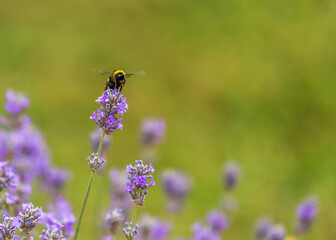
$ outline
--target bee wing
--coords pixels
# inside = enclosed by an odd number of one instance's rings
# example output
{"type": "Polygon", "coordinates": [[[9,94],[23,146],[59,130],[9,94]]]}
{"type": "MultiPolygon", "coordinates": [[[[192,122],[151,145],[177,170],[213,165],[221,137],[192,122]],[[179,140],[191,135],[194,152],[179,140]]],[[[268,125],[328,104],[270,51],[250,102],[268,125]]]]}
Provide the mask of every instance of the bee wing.
{"type": "Polygon", "coordinates": [[[97,72],[98,72],[102,75],[110,75],[113,73],[106,71],[93,68],[91,68],[92,71],[97,72]]]}
{"type": "Polygon", "coordinates": [[[142,75],[140,76],[146,75],[146,72],[142,70],[142,71],[135,72],[131,73],[127,73],[126,76],[127,77],[129,77],[133,75],[142,75]]]}

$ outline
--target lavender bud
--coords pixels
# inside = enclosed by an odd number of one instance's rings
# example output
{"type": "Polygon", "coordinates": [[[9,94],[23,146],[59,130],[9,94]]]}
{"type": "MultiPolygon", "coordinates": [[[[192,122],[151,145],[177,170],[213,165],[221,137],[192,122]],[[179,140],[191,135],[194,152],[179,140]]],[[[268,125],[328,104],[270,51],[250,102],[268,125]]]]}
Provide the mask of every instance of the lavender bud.
{"type": "Polygon", "coordinates": [[[127,182],[125,189],[130,195],[131,198],[134,203],[138,205],[143,206],[144,204],[145,197],[147,193],[147,189],[150,187],[155,185],[154,178],[151,174],[150,176],[149,173],[154,173],[155,170],[150,163],[149,167],[148,165],[143,165],[143,163],[141,160],[137,160],[135,166],[130,165],[132,164],[128,165],[126,170],[129,174],[128,178],[129,182],[127,182]],[[150,180],[149,184],[148,180],[150,180]]]}
{"type": "Polygon", "coordinates": [[[160,145],[164,141],[165,137],[166,128],[166,124],[164,119],[145,119],[141,124],[141,129],[140,127],[141,133],[141,140],[143,145],[149,147],[147,146],[160,145]]]}
{"type": "Polygon", "coordinates": [[[28,204],[24,204],[22,205],[22,209],[23,210],[19,211],[19,215],[20,219],[19,220],[20,228],[23,232],[27,234],[28,233],[33,229],[40,224],[41,220],[44,218],[44,214],[42,210],[42,208],[37,208],[39,207],[34,208],[33,204],[29,203],[28,204]]]}
{"type": "Polygon", "coordinates": [[[134,238],[138,233],[139,226],[136,224],[134,229],[132,226],[133,225],[128,222],[125,223],[126,227],[127,228],[123,228],[123,232],[127,240],[133,240],[134,238]]]}
{"type": "Polygon", "coordinates": [[[12,218],[13,217],[8,217],[4,215],[3,218],[3,223],[0,223],[0,233],[1,239],[13,239],[17,237],[15,234],[16,230],[18,229],[20,225],[19,222],[18,217],[12,218]]]}
{"type": "Polygon", "coordinates": [[[308,198],[308,199],[302,202],[298,207],[296,212],[297,220],[296,232],[299,234],[303,234],[307,232],[310,228],[317,214],[317,202],[316,198],[308,198]]]}
{"type": "Polygon", "coordinates": [[[269,219],[265,218],[263,218],[258,221],[255,227],[255,238],[258,240],[266,240],[268,236],[273,224],[272,223],[269,219]]]}
{"type": "Polygon", "coordinates": [[[222,213],[218,211],[211,211],[207,216],[207,221],[212,230],[218,233],[220,233],[224,231],[228,228],[228,221],[225,215],[222,213]]]}
{"type": "Polygon", "coordinates": [[[93,119],[99,128],[106,132],[106,134],[110,134],[117,129],[122,129],[123,125],[122,124],[123,118],[118,119],[115,114],[121,114],[122,116],[128,107],[126,100],[120,92],[116,89],[107,89],[96,101],[102,105],[96,112],[93,112],[89,119],[93,119]]]}
{"type": "Polygon", "coordinates": [[[43,239],[41,240],[66,240],[66,239],[63,235],[63,233],[60,227],[60,226],[55,225],[49,226],[51,225],[47,225],[46,228],[46,230],[43,230],[41,235],[39,236],[43,239]]]}
{"type": "Polygon", "coordinates": [[[286,236],[286,232],[283,226],[279,225],[274,225],[276,226],[273,226],[270,230],[268,234],[268,239],[271,240],[284,240],[286,236]]]}
{"type": "Polygon", "coordinates": [[[233,190],[235,187],[239,178],[240,173],[240,169],[238,165],[234,162],[227,163],[224,169],[224,174],[223,174],[225,186],[227,190],[233,190]]]}
{"type": "Polygon", "coordinates": [[[92,171],[95,172],[99,170],[99,169],[105,161],[104,159],[98,159],[97,153],[92,153],[91,155],[87,157],[88,163],[89,166],[92,171]]]}
{"type": "Polygon", "coordinates": [[[141,229],[139,235],[139,239],[144,239],[142,240],[150,239],[161,240],[166,239],[171,229],[171,224],[161,221],[160,219],[154,218],[148,215],[144,215],[141,219],[140,221],[141,229]]]}
{"type": "Polygon", "coordinates": [[[118,208],[115,208],[107,213],[105,217],[105,223],[107,228],[112,235],[115,235],[120,228],[125,218],[125,215],[122,209],[118,208]]]}
{"type": "Polygon", "coordinates": [[[171,170],[166,170],[163,174],[162,180],[163,184],[163,188],[168,202],[168,210],[172,212],[176,212],[180,210],[184,203],[187,194],[190,190],[192,185],[192,181],[190,177],[186,176],[183,172],[171,170]]]}

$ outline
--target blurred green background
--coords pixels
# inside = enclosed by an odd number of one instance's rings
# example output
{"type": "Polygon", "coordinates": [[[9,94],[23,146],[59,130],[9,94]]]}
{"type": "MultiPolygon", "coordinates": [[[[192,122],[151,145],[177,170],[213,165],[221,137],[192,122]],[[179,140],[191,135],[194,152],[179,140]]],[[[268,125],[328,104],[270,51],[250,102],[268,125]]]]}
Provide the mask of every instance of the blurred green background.
{"type": "MultiPolygon", "coordinates": [[[[240,206],[231,219],[231,226],[225,238],[240,240],[252,238],[252,229],[256,218],[265,215],[272,216],[276,222],[284,223],[289,232],[294,222],[294,211],[298,203],[311,194],[318,195],[320,205],[318,218],[311,232],[305,239],[334,239],[336,235],[335,223],[336,215],[336,49],[336,2],[332,0],[305,0],[261,1],[231,0],[186,1],[170,0],[78,1],[2,0],[0,11],[0,95],[4,96],[6,88],[24,91],[31,99],[31,107],[28,112],[45,136],[55,165],[70,169],[74,174],[65,191],[78,215],[90,173],[85,158],[91,152],[88,135],[96,127],[89,116],[97,106],[95,100],[102,92],[106,78],[90,70],[92,67],[105,70],[122,69],[129,71],[146,70],[146,77],[133,77],[128,80],[124,92],[128,99],[129,109],[124,118],[124,130],[113,135],[113,148],[108,157],[108,165],[122,168],[140,157],[139,124],[144,117],[153,116],[165,117],[168,125],[167,142],[158,151],[157,176],[167,167],[181,168],[195,177],[194,187],[184,213],[174,218],[175,224],[173,235],[188,235],[191,223],[203,219],[207,210],[214,208],[223,192],[221,177],[222,164],[229,158],[237,159],[242,168],[242,177],[235,194],[240,206]]],[[[100,234],[92,229],[96,195],[108,202],[108,176],[96,177],[80,234],[80,239],[96,239],[100,234]]],[[[148,195],[145,209],[139,213],[150,212],[164,218],[164,199],[159,184],[148,195]]],[[[4,98],[0,97],[0,105],[4,105],[4,98]]]]}

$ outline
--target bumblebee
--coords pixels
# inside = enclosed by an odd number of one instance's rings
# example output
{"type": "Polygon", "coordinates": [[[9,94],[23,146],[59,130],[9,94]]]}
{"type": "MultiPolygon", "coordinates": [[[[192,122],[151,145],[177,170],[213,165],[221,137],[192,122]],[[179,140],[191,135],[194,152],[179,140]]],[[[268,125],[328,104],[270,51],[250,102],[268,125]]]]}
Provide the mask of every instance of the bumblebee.
{"type": "Polygon", "coordinates": [[[144,75],[144,71],[142,71],[134,73],[126,73],[122,70],[114,70],[113,72],[103,71],[94,69],[92,70],[100,72],[103,75],[107,74],[111,75],[107,78],[106,85],[104,92],[105,91],[108,89],[118,89],[119,92],[121,92],[122,88],[125,86],[126,82],[126,78],[127,78],[133,75],[144,75]]]}

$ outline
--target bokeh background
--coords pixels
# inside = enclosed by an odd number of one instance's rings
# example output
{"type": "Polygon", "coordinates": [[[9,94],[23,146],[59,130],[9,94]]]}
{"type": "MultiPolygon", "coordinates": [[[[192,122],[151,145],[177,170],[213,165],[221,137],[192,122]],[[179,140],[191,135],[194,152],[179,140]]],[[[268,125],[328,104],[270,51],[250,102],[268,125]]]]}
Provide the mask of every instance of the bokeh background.
{"type": "MultiPolygon", "coordinates": [[[[90,70],[92,67],[110,71],[119,68],[129,71],[145,70],[148,75],[130,78],[123,92],[128,98],[129,109],[124,119],[124,131],[113,134],[113,150],[108,154],[108,165],[122,168],[140,157],[139,126],[142,118],[156,116],[165,117],[168,127],[166,143],[158,149],[157,177],[166,168],[180,168],[194,177],[194,187],[183,213],[174,217],[173,235],[189,235],[192,222],[203,218],[208,209],[215,208],[224,192],[221,180],[222,165],[228,159],[235,159],[242,167],[242,178],[234,194],[240,205],[231,220],[231,226],[225,237],[240,240],[252,238],[253,224],[258,217],[268,215],[291,230],[294,222],[294,211],[298,203],[307,196],[316,195],[319,199],[319,214],[313,229],[304,239],[335,239],[336,199],[336,52],[335,47],[336,2],[332,0],[309,0],[257,1],[235,0],[181,1],[177,0],[113,1],[78,1],[2,0],[0,11],[0,95],[4,96],[5,90],[11,88],[24,92],[31,98],[31,106],[28,112],[45,136],[55,165],[70,169],[73,173],[65,191],[78,217],[90,173],[85,158],[92,151],[89,146],[89,133],[96,127],[89,116],[97,106],[95,100],[102,92],[106,78],[90,70]]],[[[96,177],[80,234],[80,239],[96,239],[98,233],[92,229],[96,195],[107,205],[109,184],[107,176],[96,177]]],[[[140,211],[165,217],[164,200],[159,184],[148,195],[145,209],[140,211]]],[[[32,201],[43,204],[37,193],[32,201]]],[[[4,105],[4,97],[0,97],[0,105],[4,105]]]]}

